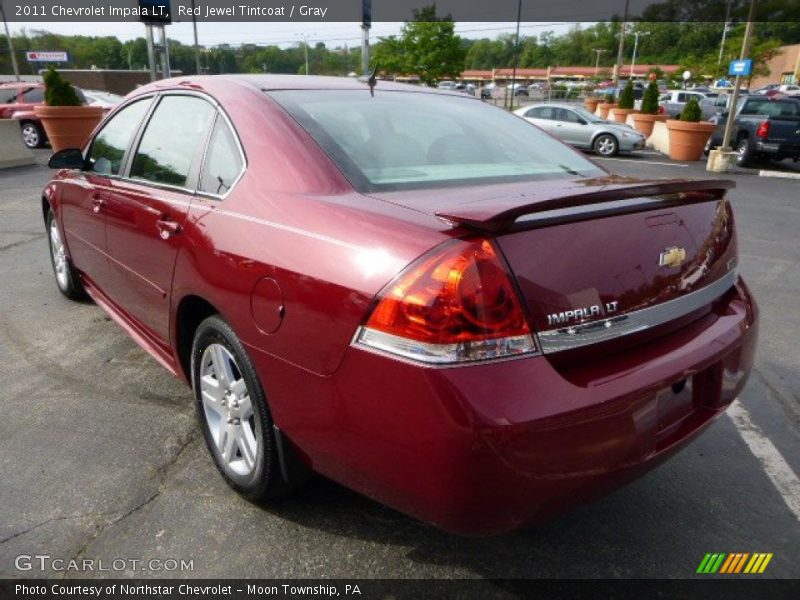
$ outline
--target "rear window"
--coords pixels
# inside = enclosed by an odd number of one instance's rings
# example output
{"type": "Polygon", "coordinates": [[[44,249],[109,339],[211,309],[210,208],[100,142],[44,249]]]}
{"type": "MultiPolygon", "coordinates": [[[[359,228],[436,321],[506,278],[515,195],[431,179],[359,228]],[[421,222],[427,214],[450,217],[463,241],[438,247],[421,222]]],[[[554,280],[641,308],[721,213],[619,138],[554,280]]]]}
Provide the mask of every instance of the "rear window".
{"type": "Polygon", "coordinates": [[[800,102],[792,100],[773,100],[766,98],[748,98],[741,112],[744,115],[760,115],[778,117],[795,117],[800,116],[800,102]]]}
{"type": "Polygon", "coordinates": [[[435,94],[375,90],[374,98],[366,88],[352,91],[278,91],[270,93],[308,132],[337,164],[354,186],[361,191],[419,188],[437,186],[600,175],[604,172],[583,156],[515,115],[473,99],[435,94]]]}

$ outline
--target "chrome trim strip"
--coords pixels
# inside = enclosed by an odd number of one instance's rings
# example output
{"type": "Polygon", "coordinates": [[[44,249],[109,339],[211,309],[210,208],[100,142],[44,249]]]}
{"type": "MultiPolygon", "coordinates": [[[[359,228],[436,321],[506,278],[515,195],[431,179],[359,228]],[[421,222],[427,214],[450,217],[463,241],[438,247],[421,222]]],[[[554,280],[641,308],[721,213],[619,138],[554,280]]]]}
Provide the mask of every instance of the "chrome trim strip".
{"type": "Polygon", "coordinates": [[[578,348],[602,342],[649,329],[678,318],[694,311],[715,300],[735,285],[738,278],[735,268],[716,281],[703,288],[661,304],[605,319],[542,332],[538,333],[538,346],[542,353],[547,354],[578,348]]]}

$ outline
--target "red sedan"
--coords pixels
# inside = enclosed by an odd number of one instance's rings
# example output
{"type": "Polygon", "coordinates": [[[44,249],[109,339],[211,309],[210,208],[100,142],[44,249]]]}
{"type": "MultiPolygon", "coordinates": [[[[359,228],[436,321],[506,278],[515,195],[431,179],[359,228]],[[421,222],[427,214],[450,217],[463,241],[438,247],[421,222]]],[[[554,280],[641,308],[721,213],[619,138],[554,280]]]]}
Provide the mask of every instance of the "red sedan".
{"type": "Polygon", "coordinates": [[[288,492],[314,471],[441,528],[467,534],[494,534],[534,523],[616,487],[656,465],[708,426],[740,392],[752,367],[757,335],[757,308],[737,270],[736,236],[726,181],[643,181],[612,176],[588,159],[520,118],[462,94],[350,79],[282,76],[223,76],[167,80],[136,90],[104,120],[84,149],[55,153],[50,165],[60,169],[42,195],[56,283],[70,299],[88,294],[163,366],[192,386],[207,446],[225,480],[243,496],[260,501],[288,492]]]}

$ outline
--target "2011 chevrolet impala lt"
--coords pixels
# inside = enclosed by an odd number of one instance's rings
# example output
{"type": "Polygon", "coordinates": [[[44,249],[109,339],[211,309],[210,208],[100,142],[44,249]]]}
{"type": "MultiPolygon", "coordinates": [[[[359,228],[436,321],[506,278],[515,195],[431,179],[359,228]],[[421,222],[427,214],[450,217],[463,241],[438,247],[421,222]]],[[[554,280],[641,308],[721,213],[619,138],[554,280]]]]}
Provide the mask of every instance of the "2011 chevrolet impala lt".
{"type": "Polygon", "coordinates": [[[465,534],[494,534],[530,524],[591,499],[650,469],[707,427],[741,391],[752,365],[757,335],[757,309],[737,270],[737,246],[727,181],[639,180],[614,176],[521,118],[461,94],[355,79],[281,76],[220,76],[165,80],[139,89],[107,117],[83,148],[56,152],[50,165],[60,169],[42,195],[56,284],[71,299],[87,294],[163,366],[192,385],[207,446],[225,480],[243,496],[260,501],[285,493],[314,471],[444,529],[465,534]]]}

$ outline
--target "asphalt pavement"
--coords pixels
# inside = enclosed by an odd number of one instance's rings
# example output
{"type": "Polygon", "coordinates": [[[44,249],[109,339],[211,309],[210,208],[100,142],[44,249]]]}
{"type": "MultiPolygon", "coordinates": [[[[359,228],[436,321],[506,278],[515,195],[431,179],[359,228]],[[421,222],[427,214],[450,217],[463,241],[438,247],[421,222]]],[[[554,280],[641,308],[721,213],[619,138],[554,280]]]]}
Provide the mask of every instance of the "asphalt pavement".
{"type": "MultiPolygon", "coordinates": [[[[208,457],[196,422],[190,390],[166,373],[92,303],[73,303],[59,295],[52,277],[39,202],[40,191],[51,174],[42,166],[0,171],[0,382],[0,577],[90,576],[484,578],[595,577],[692,578],[706,552],[773,552],[765,577],[800,577],[800,353],[800,180],[758,177],[758,170],[734,172],[738,187],[730,194],[738,225],[742,272],[761,306],[761,337],[755,372],[731,415],[722,417],[694,443],[654,472],[601,500],[544,525],[497,537],[470,540],[446,534],[319,477],[295,496],[267,508],[250,505],[227,488],[208,457]],[[127,565],[122,571],[57,571],[50,559],[74,559],[127,565]],[[170,560],[191,562],[191,570],[168,571],[170,560]],[[37,562],[18,557],[49,554],[44,572],[37,562]],[[130,563],[155,559],[162,563],[130,563]]],[[[613,172],[644,177],[706,177],[702,163],[679,167],[655,155],[602,162],[613,172]]]]}

